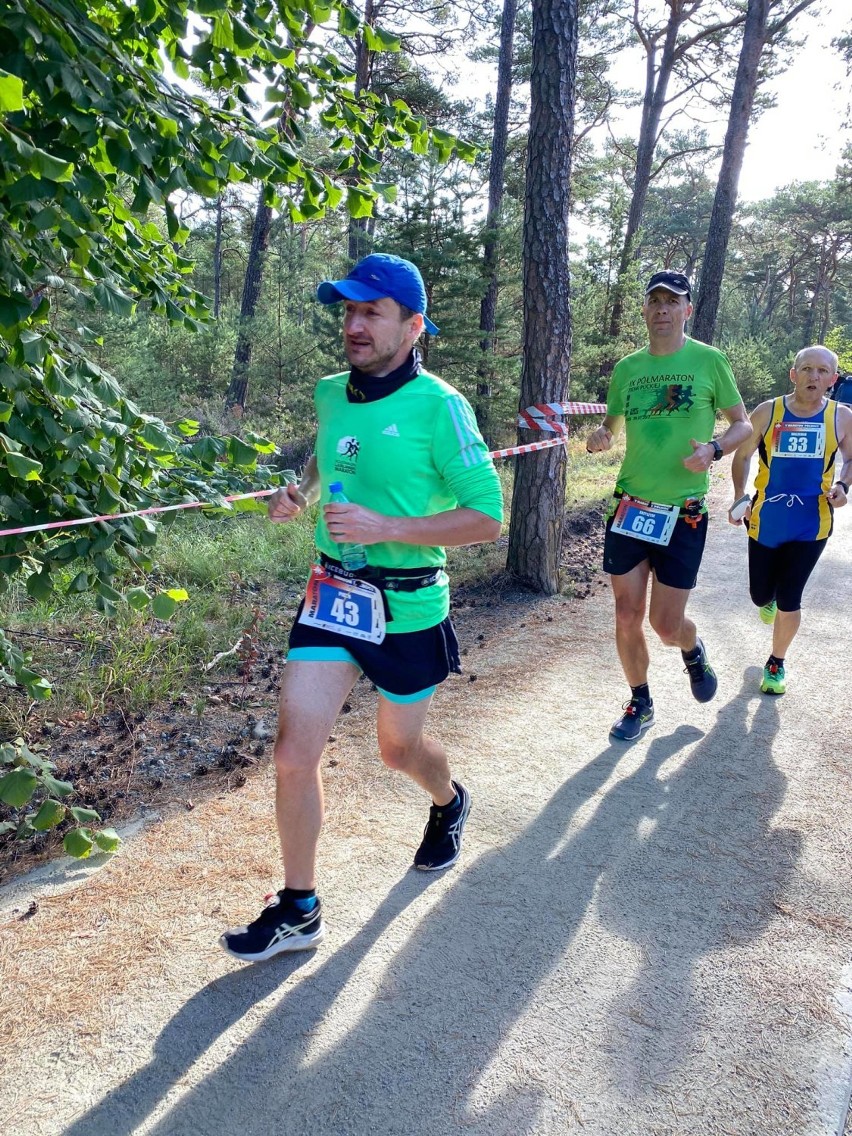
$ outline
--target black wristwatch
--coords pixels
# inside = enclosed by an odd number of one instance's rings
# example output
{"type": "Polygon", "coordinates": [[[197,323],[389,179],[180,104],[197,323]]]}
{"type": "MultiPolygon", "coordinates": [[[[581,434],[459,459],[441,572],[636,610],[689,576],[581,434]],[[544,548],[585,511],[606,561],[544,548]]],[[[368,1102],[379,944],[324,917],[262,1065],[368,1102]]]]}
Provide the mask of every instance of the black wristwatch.
{"type": "Polygon", "coordinates": [[[722,447],[718,441],[714,439],[711,439],[709,444],[713,445],[714,451],[714,456],[712,461],[719,461],[724,455],[722,447]]]}
{"type": "Polygon", "coordinates": [[[848,496],[849,492],[849,487],[846,483],[841,480],[837,480],[834,484],[841,486],[843,489],[845,494],[848,496]]]}

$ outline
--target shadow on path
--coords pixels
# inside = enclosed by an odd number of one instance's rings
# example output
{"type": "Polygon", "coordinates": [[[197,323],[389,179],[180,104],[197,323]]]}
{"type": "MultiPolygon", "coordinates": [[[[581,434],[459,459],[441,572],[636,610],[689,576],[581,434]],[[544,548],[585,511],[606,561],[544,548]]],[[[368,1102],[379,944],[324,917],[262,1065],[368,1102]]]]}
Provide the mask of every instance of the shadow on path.
{"type": "MultiPolygon", "coordinates": [[[[783,791],[783,780],[772,765],[769,750],[777,720],[741,733],[737,753],[718,753],[711,733],[667,780],[658,776],[663,765],[703,737],[688,725],[651,740],[640,768],[596,800],[586,819],[575,815],[601,791],[630,749],[612,744],[560,786],[540,814],[514,840],[486,854],[464,871],[395,954],[381,951],[381,934],[424,886],[415,872],[399,882],[360,933],[278,1001],[246,1041],[177,1101],[150,1130],[157,1136],[209,1136],[214,1133],[266,1136],[274,1132],[395,1136],[478,1131],[489,1136],[511,1136],[534,1131],[546,1091],[512,1076],[499,1093],[480,1077],[518,1019],[528,1012],[542,983],[563,961],[600,887],[605,917],[621,935],[642,942],[648,958],[625,1002],[654,991],[660,967],[670,971],[681,995],[688,995],[689,973],[697,956],[720,945],[719,928],[728,922],[713,911],[735,886],[742,868],[730,849],[746,847],[755,864],[773,862],[777,887],[778,835],[769,832],[769,818],[783,791]],[[658,884],[660,874],[694,868],[685,834],[700,824],[708,879],[684,907],[658,884]],[[364,979],[371,996],[353,1008],[350,978],[375,945],[364,979]],[[648,840],[641,834],[655,821],[648,840]]],[[[66,1130],[66,1136],[123,1136],[148,1117],[176,1079],[247,1007],[273,990],[296,964],[289,960],[222,978],[198,994],[162,1032],[152,1062],[66,1130]]],[[[575,993],[565,990],[564,1025],[584,1045],[583,1023],[575,1015],[575,993]]],[[[623,1058],[635,1066],[646,1058],[627,1036],[623,1058]]],[[[744,719],[748,698],[741,694],[729,709],[744,719]]],[[[761,919],[742,922],[743,934],[757,933],[761,919]]],[[[674,1033],[690,1028],[678,1018],[674,1033]]],[[[775,711],[760,707],[762,720],[775,711]]]]}
{"type": "Polygon", "coordinates": [[[787,781],[772,759],[772,747],[780,722],[778,700],[756,693],[761,671],[748,667],[741,692],[723,709],[724,735],[714,730],[668,775],[654,753],[633,776],[619,783],[614,793],[632,795],[639,791],[648,808],[621,836],[623,859],[602,877],[598,906],[602,924],[618,935],[641,946],[641,962],[629,986],[620,990],[612,1002],[612,1079],[629,1098],[662,1083],[702,1045],[708,1031],[721,1024],[703,1007],[695,967],[700,958],[758,938],[774,913],[772,903],[792,873],[801,850],[801,836],[793,830],[773,827],[772,818],[784,799],[787,781]],[[748,712],[757,700],[750,726],[748,712]]]}

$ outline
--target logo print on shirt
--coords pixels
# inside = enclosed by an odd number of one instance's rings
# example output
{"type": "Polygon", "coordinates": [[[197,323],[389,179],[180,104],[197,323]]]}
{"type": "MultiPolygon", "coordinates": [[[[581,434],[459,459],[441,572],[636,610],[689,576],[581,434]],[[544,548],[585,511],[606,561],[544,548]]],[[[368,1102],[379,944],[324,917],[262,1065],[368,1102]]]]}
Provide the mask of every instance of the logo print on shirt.
{"type": "Polygon", "coordinates": [[[394,423],[385,428],[382,432],[385,435],[396,437],[400,437],[400,432],[397,425],[394,423]]]}
{"type": "Polygon", "coordinates": [[[337,458],[334,466],[335,472],[354,474],[357,467],[357,461],[361,448],[361,444],[356,436],[344,436],[339,439],[336,448],[337,458]]]}
{"type": "Polygon", "coordinates": [[[668,414],[688,409],[694,405],[694,401],[692,397],[692,387],[678,383],[667,385],[659,390],[657,403],[650,408],[649,414],[653,415],[668,414]]]}
{"type": "Polygon", "coordinates": [[[348,457],[357,457],[360,449],[360,444],[355,436],[341,438],[337,445],[337,452],[348,457]]]}

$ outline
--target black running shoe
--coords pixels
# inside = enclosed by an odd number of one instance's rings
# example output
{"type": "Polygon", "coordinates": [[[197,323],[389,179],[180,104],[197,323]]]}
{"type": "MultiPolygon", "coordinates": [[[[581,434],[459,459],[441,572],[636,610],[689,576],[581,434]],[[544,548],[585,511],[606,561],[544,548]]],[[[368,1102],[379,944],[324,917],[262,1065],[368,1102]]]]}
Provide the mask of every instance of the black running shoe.
{"type": "Polygon", "coordinates": [[[624,713],[611,727],[610,736],[620,740],[634,740],[640,735],[641,731],[653,724],[654,720],[654,714],[653,703],[648,700],[634,697],[628,702],[624,704],[624,713]]]}
{"type": "Polygon", "coordinates": [[[321,904],[318,898],[313,909],[307,912],[300,910],[292,901],[284,900],[284,891],[279,891],[271,899],[258,918],[247,926],[230,929],[220,936],[219,944],[227,953],[241,960],[252,962],[264,961],[279,953],[313,949],[324,940],[324,929],[321,919],[321,904]]]}
{"type": "Polygon", "coordinates": [[[458,803],[453,807],[432,805],[422,841],[414,857],[414,866],[420,870],[435,871],[450,867],[457,861],[460,855],[463,829],[470,810],[471,802],[470,795],[463,785],[454,781],[452,783],[458,795],[458,803]]]}
{"type": "Polygon", "coordinates": [[[686,655],[683,651],[682,656],[686,665],[683,671],[689,675],[693,697],[700,702],[708,702],[715,696],[718,684],[716,674],[708,662],[705,648],[699,637],[697,641],[698,654],[695,659],[687,660],[686,655]]]}

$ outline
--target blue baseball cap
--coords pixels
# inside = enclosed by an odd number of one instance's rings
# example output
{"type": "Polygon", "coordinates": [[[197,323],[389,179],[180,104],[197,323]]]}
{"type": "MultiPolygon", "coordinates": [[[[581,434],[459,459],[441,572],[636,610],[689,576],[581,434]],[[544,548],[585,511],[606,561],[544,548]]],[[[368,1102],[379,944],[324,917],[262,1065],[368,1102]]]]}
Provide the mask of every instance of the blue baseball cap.
{"type": "Polygon", "coordinates": [[[427,300],[426,291],[420,271],[412,262],[391,254],[378,253],[369,255],[358,262],[344,279],[337,281],[323,281],[317,288],[317,297],[320,302],[327,305],[340,302],[345,299],[361,302],[389,298],[423,316],[426,331],[432,335],[438,335],[439,329],[426,315],[427,300]]]}

